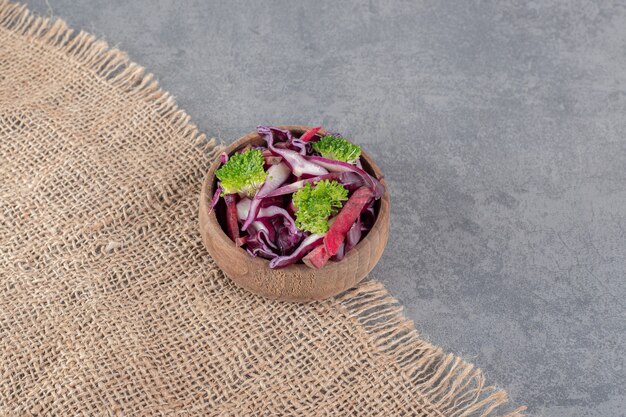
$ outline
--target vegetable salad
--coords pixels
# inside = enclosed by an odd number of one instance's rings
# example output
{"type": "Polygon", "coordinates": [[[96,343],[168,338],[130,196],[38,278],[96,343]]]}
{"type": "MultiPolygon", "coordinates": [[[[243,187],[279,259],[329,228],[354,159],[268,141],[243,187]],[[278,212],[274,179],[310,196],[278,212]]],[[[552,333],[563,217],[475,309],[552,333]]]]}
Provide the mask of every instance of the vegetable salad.
{"type": "Polygon", "coordinates": [[[375,219],[374,202],[381,198],[384,191],[382,184],[362,169],[360,147],[338,134],[320,134],[321,127],[312,128],[297,138],[290,131],[268,126],[258,126],[258,132],[265,141],[265,146],[254,147],[250,145],[230,156],[224,153],[220,157],[220,167],[216,172],[218,183],[211,205],[212,210],[222,199],[225,206],[223,222],[229,237],[251,255],[269,259],[269,268],[282,268],[300,261],[313,268],[321,268],[329,261],[339,261],[361,240],[374,224],[375,219]]]}

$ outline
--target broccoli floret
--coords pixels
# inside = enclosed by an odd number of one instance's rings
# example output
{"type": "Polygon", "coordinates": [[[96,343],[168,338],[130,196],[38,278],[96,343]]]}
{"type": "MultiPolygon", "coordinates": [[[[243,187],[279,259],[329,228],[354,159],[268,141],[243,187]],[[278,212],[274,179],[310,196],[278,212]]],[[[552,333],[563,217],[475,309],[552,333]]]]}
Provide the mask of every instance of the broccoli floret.
{"type": "Polygon", "coordinates": [[[339,136],[335,136],[327,135],[318,141],[312,144],[313,149],[324,157],[330,159],[351,163],[355,163],[361,154],[361,150],[360,147],[339,136]]]}
{"type": "Polygon", "coordinates": [[[342,206],[344,201],[348,199],[348,192],[341,184],[336,181],[323,180],[316,183],[315,188],[308,183],[301,189],[293,195],[293,200],[296,210],[296,225],[302,230],[308,231],[315,234],[322,234],[327,232],[329,228],[328,219],[331,215],[337,213],[342,206]]]}
{"type": "Polygon", "coordinates": [[[231,156],[227,163],[216,171],[216,177],[220,180],[223,191],[223,195],[237,193],[243,194],[248,197],[252,198],[265,181],[266,175],[264,168],[264,159],[261,150],[255,149],[249,149],[242,153],[237,153],[231,156]]]}

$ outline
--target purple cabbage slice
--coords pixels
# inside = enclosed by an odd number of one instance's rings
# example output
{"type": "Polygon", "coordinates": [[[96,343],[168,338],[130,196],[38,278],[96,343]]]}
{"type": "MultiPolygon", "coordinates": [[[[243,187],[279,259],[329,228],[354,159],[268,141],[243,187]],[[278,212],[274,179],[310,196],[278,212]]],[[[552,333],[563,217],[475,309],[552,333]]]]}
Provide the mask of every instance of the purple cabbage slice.
{"type": "Polygon", "coordinates": [[[362,225],[359,217],[351,227],[346,235],[346,238],[344,242],[345,245],[344,250],[345,253],[349,252],[352,248],[356,246],[360,240],[362,235],[362,225]]]}
{"type": "Polygon", "coordinates": [[[323,243],[324,235],[320,235],[312,234],[303,240],[296,250],[290,255],[284,256],[279,256],[272,259],[269,264],[269,267],[273,269],[282,268],[290,265],[296,262],[313,249],[323,243]]]}
{"type": "Polygon", "coordinates": [[[263,241],[259,239],[257,235],[253,234],[247,237],[246,244],[246,250],[250,255],[254,257],[259,256],[268,259],[273,259],[278,256],[273,249],[267,246],[263,241]]]}
{"type": "MultiPolygon", "coordinates": [[[[268,246],[277,249],[283,255],[291,251],[302,240],[303,232],[296,226],[293,218],[286,209],[276,206],[270,206],[268,207],[261,207],[258,212],[256,219],[251,225],[250,229],[254,229],[257,232],[261,232],[259,223],[264,226],[262,235],[261,233],[258,239],[270,238],[272,241],[263,241],[268,246]]],[[[251,204],[251,199],[244,198],[237,203],[237,215],[240,221],[242,221],[247,218],[251,204]]]]}
{"type": "Polygon", "coordinates": [[[365,182],[374,192],[374,199],[379,199],[384,194],[384,186],[379,181],[363,170],[351,164],[345,162],[329,159],[319,156],[307,156],[306,160],[322,167],[332,172],[353,172],[362,177],[365,182]]]}
{"type": "Polygon", "coordinates": [[[296,233],[292,233],[289,226],[286,222],[282,222],[280,217],[274,219],[276,231],[276,243],[278,247],[280,255],[286,255],[292,252],[296,247],[302,240],[304,233],[298,229],[296,233]]]}
{"type": "Polygon", "coordinates": [[[295,213],[297,210],[294,203],[293,204],[293,200],[290,200],[288,206],[287,205],[287,210],[291,215],[295,217],[295,213]]]}
{"type": "Polygon", "coordinates": [[[274,233],[273,227],[271,225],[261,221],[254,221],[248,232],[250,235],[239,238],[237,243],[239,247],[244,244],[246,245],[246,251],[253,257],[259,256],[268,259],[272,259],[278,256],[276,252],[276,246],[271,242],[272,238],[269,233],[274,233]]]}
{"type": "Polygon", "coordinates": [[[271,207],[261,208],[256,219],[281,217],[289,229],[289,233],[296,234],[301,231],[297,227],[294,220],[286,210],[280,207],[276,206],[269,206],[271,207]]]}
{"type": "MultiPolygon", "coordinates": [[[[270,206],[268,207],[263,207],[259,208],[255,221],[259,221],[265,219],[272,219],[276,217],[282,217],[289,230],[291,233],[296,234],[301,231],[297,227],[293,218],[285,209],[277,206],[270,206]]],[[[247,219],[253,202],[247,198],[242,198],[237,204],[237,215],[240,220],[247,219]]]]}
{"type": "Polygon", "coordinates": [[[219,200],[220,194],[221,194],[223,190],[220,183],[218,181],[216,190],[214,193],[210,206],[210,212],[212,211],[217,204],[219,200]]]}
{"type": "MultiPolygon", "coordinates": [[[[276,237],[276,233],[272,223],[268,216],[256,218],[251,224],[250,230],[248,232],[251,238],[261,240],[268,246],[274,248],[278,248],[274,242],[276,237]]],[[[247,198],[243,198],[236,205],[238,221],[243,221],[248,215],[251,204],[251,200],[247,198]]],[[[286,210],[278,208],[281,210],[288,215],[286,210]]],[[[273,210],[272,214],[277,215],[273,210]]]]}
{"type": "Polygon", "coordinates": [[[276,244],[274,243],[275,239],[275,231],[271,222],[265,219],[261,219],[253,222],[252,227],[256,232],[260,240],[261,240],[268,246],[275,249],[277,248],[276,244]]]}
{"type": "MultiPolygon", "coordinates": [[[[319,176],[329,173],[326,169],[318,164],[308,161],[305,156],[302,155],[298,152],[293,150],[274,146],[274,131],[272,128],[265,126],[258,126],[257,129],[258,133],[266,140],[269,149],[274,153],[283,157],[285,163],[288,164],[291,170],[296,177],[300,177],[305,174],[313,176],[319,176]]],[[[279,128],[277,132],[282,132],[279,128]]]]}
{"type": "Polygon", "coordinates": [[[269,196],[269,195],[261,199],[260,206],[261,208],[278,205],[279,206],[283,206],[284,204],[283,197],[281,196],[269,196]]]}
{"type": "Polygon", "coordinates": [[[375,222],[376,218],[374,206],[374,200],[362,211],[360,218],[361,222],[361,228],[362,232],[369,231],[373,226],[375,222]]]}
{"type": "Polygon", "coordinates": [[[242,231],[246,231],[255,218],[260,206],[261,199],[269,193],[280,186],[287,180],[291,173],[288,166],[283,163],[279,163],[279,164],[271,166],[268,170],[265,182],[255,195],[250,205],[248,215],[242,227],[242,231]]]}
{"type": "Polygon", "coordinates": [[[308,183],[312,184],[324,180],[336,180],[349,190],[353,190],[358,188],[363,185],[363,181],[358,174],[351,172],[336,172],[332,173],[326,174],[320,176],[308,178],[291,183],[281,187],[273,191],[267,195],[268,199],[270,197],[280,196],[293,193],[304,187],[308,183]]]}
{"type": "MultiPolygon", "coordinates": [[[[218,180],[216,191],[215,191],[211,201],[210,210],[212,211],[217,204],[219,200],[220,194],[222,193],[223,189],[220,182],[218,180]]],[[[226,152],[222,152],[220,155],[219,159],[220,161],[220,165],[223,165],[228,162],[229,158],[229,156],[226,152]]]]}
{"type": "Polygon", "coordinates": [[[274,132],[279,136],[285,136],[289,138],[287,141],[287,148],[298,152],[303,156],[311,153],[312,151],[311,143],[302,140],[293,136],[291,132],[276,128],[271,128],[273,132],[274,132]]]}
{"type": "Polygon", "coordinates": [[[281,129],[277,127],[267,126],[259,126],[262,127],[267,128],[268,130],[274,134],[279,142],[285,142],[286,146],[293,142],[296,138],[293,135],[289,130],[281,129]]]}
{"type": "Polygon", "coordinates": [[[289,149],[296,151],[302,155],[304,155],[303,156],[307,154],[307,143],[302,141],[298,139],[294,139],[287,145],[289,149]]]}

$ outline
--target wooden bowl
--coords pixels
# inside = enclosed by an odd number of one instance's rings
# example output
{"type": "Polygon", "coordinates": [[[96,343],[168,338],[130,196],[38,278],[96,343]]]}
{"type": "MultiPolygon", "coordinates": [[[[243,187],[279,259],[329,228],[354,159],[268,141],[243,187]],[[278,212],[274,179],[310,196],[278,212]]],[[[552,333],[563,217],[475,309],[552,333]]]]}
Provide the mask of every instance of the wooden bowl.
{"type": "MultiPolygon", "coordinates": [[[[354,286],[368,274],[380,259],[388,238],[390,203],[387,187],[383,196],[377,203],[377,217],[372,229],[340,262],[329,261],[327,265],[317,270],[300,263],[280,269],[270,269],[266,259],[251,257],[244,249],[235,246],[234,242],[226,235],[216,216],[216,210],[210,211],[210,203],[216,187],[215,171],[219,166],[219,157],[211,166],[203,182],[200,199],[199,210],[200,232],[205,246],[209,253],[226,275],[240,286],[252,292],[269,298],[290,301],[301,301],[320,300],[340,293],[354,286]]],[[[248,144],[261,145],[265,142],[256,131],[243,136],[225,149],[229,155],[248,144]]],[[[362,161],[364,169],[384,183],[380,169],[367,154],[362,152],[362,161]]],[[[304,126],[280,126],[299,136],[310,127],[304,126]]]]}

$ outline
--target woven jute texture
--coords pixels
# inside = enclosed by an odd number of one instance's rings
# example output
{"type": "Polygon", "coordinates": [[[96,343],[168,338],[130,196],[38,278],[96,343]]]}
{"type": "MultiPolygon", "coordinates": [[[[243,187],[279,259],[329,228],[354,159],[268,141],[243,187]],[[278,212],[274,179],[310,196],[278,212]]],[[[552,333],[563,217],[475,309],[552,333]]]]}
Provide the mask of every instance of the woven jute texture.
{"type": "Polygon", "coordinates": [[[227,416],[284,415],[433,416],[520,415],[521,411],[504,408],[506,393],[486,385],[479,369],[419,339],[411,322],[401,316],[401,308],[379,282],[367,282],[337,298],[323,302],[304,304],[272,302],[245,292],[226,279],[204,250],[198,231],[197,210],[201,178],[219,148],[200,134],[169,96],[121,52],[85,33],[74,34],[63,22],[32,17],[24,7],[2,1],[0,13],[0,415],[194,415],[227,416]]]}

